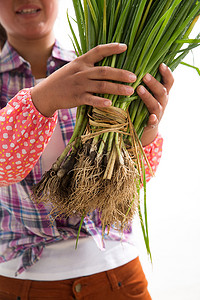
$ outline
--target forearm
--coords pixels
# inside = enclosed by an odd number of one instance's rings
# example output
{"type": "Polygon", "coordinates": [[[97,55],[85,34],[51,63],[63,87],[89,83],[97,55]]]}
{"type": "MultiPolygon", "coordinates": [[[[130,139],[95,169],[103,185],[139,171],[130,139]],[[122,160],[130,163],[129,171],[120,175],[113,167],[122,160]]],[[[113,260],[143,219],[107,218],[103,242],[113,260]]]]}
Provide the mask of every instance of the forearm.
{"type": "Polygon", "coordinates": [[[141,142],[143,146],[144,147],[145,147],[149,145],[154,142],[154,141],[156,138],[158,134],[158,126],[153,127],[155,128],[151,127],[153,128],[150,127],[145,130],[141,138],[141,142]]]}
{"type": "Polygon", "coordinates": [[[1,128],[0,126],[2,139],[0,141],[0,151],[1,155],[0,164],[0,186],[11,184],[20,181],[26,177],[38,160],[50,138],[56,125],[56,114],[51,118],[44,117],[34,106],[31,99],[30,89],[25,89],[21,91],[9,102],[7,106],[0,111],[1,128]]]}

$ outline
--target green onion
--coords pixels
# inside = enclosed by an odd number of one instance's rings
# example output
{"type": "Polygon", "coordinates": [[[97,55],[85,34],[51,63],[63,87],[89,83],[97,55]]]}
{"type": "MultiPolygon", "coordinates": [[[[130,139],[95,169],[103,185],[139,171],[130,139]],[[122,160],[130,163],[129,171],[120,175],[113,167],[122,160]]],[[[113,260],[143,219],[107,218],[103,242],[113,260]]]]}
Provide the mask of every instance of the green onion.
{"type": "MultiPolygon", "coordinates": [[[[44,176],[41,181],[34,189],[34,196],[38,202],[51,202],[53,207],[51,214],[54,218],[61,216],[68,217],[74,214],[82,217],[78,235],[79,236],[84,216],[89,215],[95,210],[99,210],[103,231],[103,235],[108,234],[111,227],[121,232],[128,227],[135,213],[138,212],[141,220],[141,224],[147,251],[151,258],[147,220],[146,183],[144,162],[145,156],[140,140],[148,119],[149,113],[145,105],[135,91],[135,94],[129,97],[125,97],[113,95],[103,95],[112,100],[112,108],[99,109],[88,106],[79,106],[77,113],[77,119],[73,135],[64,152],[53,166],[44,176]],[[141,211],[140,194],[141,184],[144,188],[144,207],[141,211]]],[[[128,48],[125,53],[104,59],[98,65],[103,66],[107,65],[132,71],[137,75],[137,81],[132,85],[136,91],[138,85],[142,84],[142,78],[148,72],[157,79],[162,80],[157,67],[163,62],[167,64],[173,71],[182,61],[191,49],[200,45],[200,35],[193,39],[189,38],[200,13],[200,2],[189,0],[92,0],[73,0],[76,17],[75,26],[78,26],[79,38],[75,34],[68,13],[67,17],[72,35],[73,44],[77,55],[81,55],[101,43],[119,42],[127,44],[128,48]]],[[[194,67],[199,72],[199,68],[194,67]]]]}

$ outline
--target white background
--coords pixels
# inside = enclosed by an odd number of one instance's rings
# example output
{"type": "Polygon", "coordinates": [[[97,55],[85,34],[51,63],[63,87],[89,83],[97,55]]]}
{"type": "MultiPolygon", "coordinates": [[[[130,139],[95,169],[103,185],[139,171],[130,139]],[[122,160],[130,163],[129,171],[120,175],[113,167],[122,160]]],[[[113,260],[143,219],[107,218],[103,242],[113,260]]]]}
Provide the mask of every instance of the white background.
{"type": "MultiPolygon", "coordinates": [[[[153,267],[149,262],[145,251],[140,228],[136,226],[141,261],[146,275],[149,282],[149,289],[152,296],[153,300],[200,300],[200,197],[199,193],[200,179],[200,137],[199,133],[200,107],[200,78],[195,70],[180,65],[174,72],[175,83],[170,94],[170,99],[163,118],[160,125],[160,132],[164,138],[164,142],[163,155],[156,176],[152,179],[148,185],[148,213],[150,242],[153,259],[153,267]]],[[[60,11],[55,27],[56,36],[67,49],[73,49],[68,35],[70,32],[66,20],[66,10],[69,9],[69,15],[74,16],[73,8],[71,0],[60,0],[60,11]]],[[[192,64],[193,60],[196,66],[200,67],[200,47],[188,56],[184,61],[192,64]]],[[[198,22],[195,29],[194,37],[200,30],[200,22],[198,22]]]]}

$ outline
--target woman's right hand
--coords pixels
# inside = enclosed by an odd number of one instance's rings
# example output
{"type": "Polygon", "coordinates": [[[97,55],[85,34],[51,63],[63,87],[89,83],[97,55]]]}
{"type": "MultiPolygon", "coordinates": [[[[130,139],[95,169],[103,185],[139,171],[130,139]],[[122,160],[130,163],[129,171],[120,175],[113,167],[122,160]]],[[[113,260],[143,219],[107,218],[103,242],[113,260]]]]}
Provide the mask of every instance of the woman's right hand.
{"type": "Polygon", "coordinates": [[[35,86],[31,91],[32,100],[37,110],[45,116],[50,117],[54,114],[56,110],[75,107],[82,105],[87,105],[99,107],[107,107],[112,104],[110,100],[94,95],[95,94],[109,94],[129,96],[134,93],[133,88],[128,85],[116,83],[119,82],[132,83],[136,81],[136,75],[129,71],[103,66],[105,67],[95,66],[96,63],[109,56],[122,53],[128,48],[125,44],[112,43],[110,44],[100,45],[92,49],[85,54],[77,58],[60,69],[56,71],[42,82],[35,86]]]}

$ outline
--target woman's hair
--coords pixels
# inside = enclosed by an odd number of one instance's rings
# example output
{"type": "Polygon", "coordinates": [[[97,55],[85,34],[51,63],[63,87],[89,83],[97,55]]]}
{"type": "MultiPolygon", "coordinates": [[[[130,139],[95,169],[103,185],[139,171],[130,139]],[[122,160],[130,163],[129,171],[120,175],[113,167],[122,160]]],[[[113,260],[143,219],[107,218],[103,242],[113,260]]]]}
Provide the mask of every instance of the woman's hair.
{"type": "Polygon", "coordinates": [[[0,49],[2,49],[7,39],[7,35],[5,30],[1,24],[0,22],[0,49]]]}

